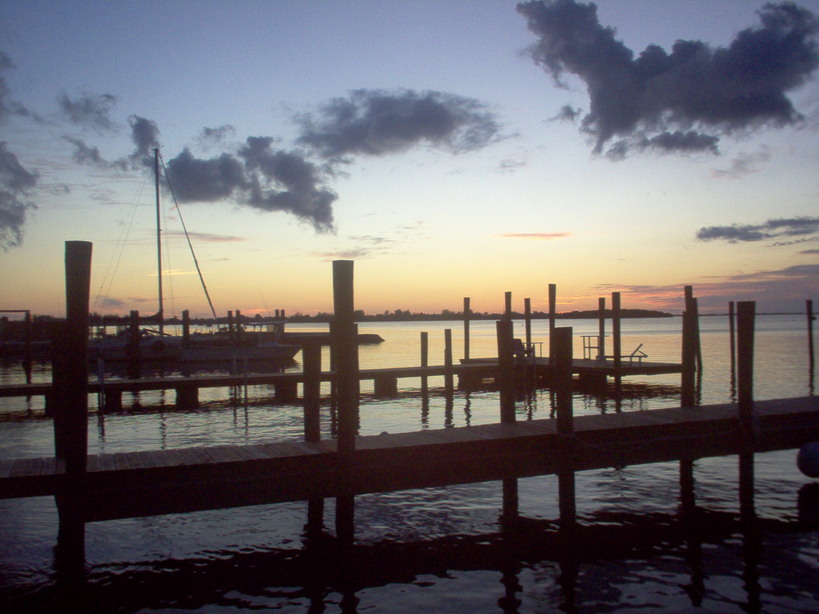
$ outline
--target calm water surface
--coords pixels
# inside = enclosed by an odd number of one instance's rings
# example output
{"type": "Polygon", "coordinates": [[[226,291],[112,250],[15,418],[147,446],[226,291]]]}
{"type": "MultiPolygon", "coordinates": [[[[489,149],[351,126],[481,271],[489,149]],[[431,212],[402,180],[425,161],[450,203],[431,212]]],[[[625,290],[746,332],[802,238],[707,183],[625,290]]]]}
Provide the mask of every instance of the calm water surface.
{"type": "MultiPolygon", "coordinates": [[[[797,472],[794,451],[756,455],[756,525],[740,523],[736,457],[700,460],[695,465],[697,518],[690,524],[679,516],[679,471],[676,462],[577,473],[577,505],[581,527],[572,544],[564,543],[557,532],[557,480],[550,476],[519,480],[521,525],[514,533],[501,532],[502,486],[495,482],[356,497],[356,548],[342,553],[327,544],[305,549],[306,503],[292,503],[88,524],[86,531],[86,584],[71,591],[55,577],[54,554],[58,514],[51,498],[0,501],[0,600],[4,611],[151,612],[539,612],[550,611],[605,612],[819,612],[819,485],[797,472]]],[[[172,393],[145,393],[125,400],[126,412],[89,417],[89,448],[92,453],[176,448],[194,445],[300,439],[303,427],[301,407],[271,403],[272,389],[201,391],[202,409],[177,413],[172,393]]],[[[421,381],[403,380],[399,399],[375,400],[369,382],[362,386],[361,434],[371,434],[474,425],[499,421],[498,394],[490,391],[444,397],[442,379],[431,378],[432,393],[426,402],[417,394],[421,381]]],[[[755,395],[756,399],[812,395],[805,316],[757,316],[755,346],[755,395]]],[[[444,329],[452,328],[455,359],[463,355],[463,330],[460,322],[361,324],[361,332],[378,332],[386,342],[360,348],[360,365],[365,367],[419,365],[421,331],[428,332],[430,364],[443,364],[444,329]]],[[[53,455],[52,424],[42,416],[42,399],[0,400],[0,458],[53,455]]],[[[627,377],[622,400],[576,393],[573,411],[579,415],[679,405],[679,376],[627,377]]],[[[700,320],[705,370],[699,397],[704,404],[733,401],[727,317],[705,317],[700,320]]],[[[681,321],[674,319],[624,320],[622,348],[626,354],[642,343],[649,360],[679,362],[681,321]]],[[[551,417],[550,391],[540,390],[517,399],[518,420],[551,417]]],[[[471,357],[496,355],[495,322],[471,323],[471,357]]],[[[581,334],[597,334],[596,320],[560,321],[574,328],[576,357],[582,355],[581,334]]],[[[0,366],[0,383],[22,381],[19,365],[0,366]]],[[[533,339],[547,343],[548,324],[533,322],[533,339]]],[[[323,409],[323,437],[333,436],[329,405],[323,409]]],[[[48,365],[36,365],[32,380],[50,381],[48,365]]],[[[329,533],[333,531],[334,501],[326,501],[325,519],[329,533]]],[[[516,323],[516,336],[524,337],[523,322],[516,323]]]]}

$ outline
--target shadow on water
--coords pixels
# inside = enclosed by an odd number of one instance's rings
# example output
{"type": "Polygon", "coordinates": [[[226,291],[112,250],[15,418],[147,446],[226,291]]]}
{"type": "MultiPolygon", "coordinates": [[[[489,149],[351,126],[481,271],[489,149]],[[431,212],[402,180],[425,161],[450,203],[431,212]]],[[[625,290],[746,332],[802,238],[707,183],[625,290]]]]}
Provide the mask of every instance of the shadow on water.
{"type": "MultiPolygon", "coordinates": [[[[597,611],[613,611],[621,600],[624,580],[669,575],[655,567],[656,560],[673,561],[678,592],[685,594],[693,607],[701,607],[708,594],[708,578],[742,578],[746,599],[733,603],[745,611],[760,611],[759,567],[762,550],[760,535],[781,535],[806,529],[801,521],[755,520],[751,528],[738,514],[696,509],[685,512],[641,514],[599,512],[586,517],[570,532],[560,531],[558,522],[520,517],[504,524],[502,531],[477,535],[457,535],[404,543],[385,541],[344,547],[326,533],[304,537],[300,548],[247,547],[240,551],[204,552],[200,557],[98,565],[72,572],[48,586],[0,595],[5,612],[114,612],[190,610],[214,605],[241,611],[292,606],[308,612],[323,612],[329,605],[343,612],[357,612],[362,591],[399,585],[418,587],[447,581],[453,574],[488,571],[500,574],[497,586],[497,611],[517,612],[524,592],[523,577],[545,569],[552,575],[547,597],[551,607],[567,612],[590,611],[587,606],[595,603],[597,611]],[[713,556],[714,548],[727,549],[731,556],[713,556]]],[[[816,572],[797,550],[776,563],[789,566],[792,577],[816,572]]]]}

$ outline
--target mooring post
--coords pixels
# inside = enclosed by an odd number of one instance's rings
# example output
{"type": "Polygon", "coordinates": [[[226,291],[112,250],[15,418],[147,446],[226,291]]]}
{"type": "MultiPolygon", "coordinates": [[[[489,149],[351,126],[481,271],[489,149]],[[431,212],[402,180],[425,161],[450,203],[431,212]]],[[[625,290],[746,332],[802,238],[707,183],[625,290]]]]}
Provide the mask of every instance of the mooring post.
{"type": "Polygon", "coordinates": [[[496,322],[497,343],[498,351],[498,385],[500,396],[500,415],[502,423],[515,423],[514,376],[513,322],[507,318],[496,322]]]}
{"type": "MultiPolygon", "coordinates": [[[[354,262],[349,260],[338,260],[333,262],[334,312],[333,340],[336,365],[338,406],[338,429],[337,446],[342,484],[341,492],[349,489],[349,485],[344,483],[351,479],[350,473],[355,447],[358,419],[358,349],[356,329],[354,318],[354,262]]],[[[354,538],[354,497],[351,492],[337,497],[336,510],[336,535],[342,543],[351,544],[354,538]]]]}
{"type": "Polygon", "coordinates": [[[811,390],[813,389],[815,362],[813,335],[813,322],[815,318],[813,314],[812,305],[812,300],[806,300],[806,312],[807,320],[808,340],[809,366],[809,378],[811,390]]]}
{"type": "Polygon", "coordinates": [[[613,363],[615,375],[615,394],[619,400],[622,390],[621,361],[622,350],[621,329],[621,313],[620,292],[612,292],[612,323],[613,345],[613,363]]]}
{"type": "Polygon", "coordinates": [[[696,369],[698,374],[702,374],[702,359],[698,315],[698,303],[693,294],[693,287],[689,285],[684,287],[685,303],[685,310],[693,312],[694,326],[694,333],[696,360],[696,369]]]}
{"type": "MultiPolygon", "coordinates": [[[[304,415],[304,436],[306,442],[317,442],[321,440],[320,424],[321,355],[322,348],[320,344],[307,343],[302,346],[302,354],[304,378],[303,389],[304,415]]],[[[318,535],[323,527],[324,498],[308,498],[308,516],[306,529],[308,537],[318,535]]]]}
{"type": "Polygon", "coordinates": [[[445,350],[444,354],[445,372],[444,378],[445,380],[445,392],[448,397],[452,396],[454,392],[453,361],[452,340],[452,329],[445,329],[445,350]]]}
{"type": "Polygon", "coordinates": [[[189,345],[190,337],[190,314],[189,310],[185,309],[182,313],[182,341],[184,346],[186,347],[189,345]]]}
{"type": "Polygon", "coordinates": [[[32,362],[32,319],[30,310],[26,310],[24,316],[24,359],[23,363],[26,376],[26,383],[31,384],[32,362]]]}
{"type": "Polygon", "coordinates": [[[601,360],[605,360],[605,332],[606,328],[605,321],[605,297],[598,297],[598,356],[601,360]]]}
{"type": "Polygon", "coordinates": [[[140,318],[139,311],[135,310],[131,310],[129,324],[129,342],[128,346],[129,362],[129,377],[134,378],[138,378],[140,374],[141,351],[140,344],[140,318]]]}
{"type": "Polygon", "coordinates": [[[692,407],[696,405],[695,396],[695,363],[696,353],[695,346],[696,342],[695,338],[694,315],[690,310],[686,309],[683,313],[682,320],[682,344],[681,367],[681,407],[692,407]]]}
{"type": "MultiPolygon", "coordinates": [[[[513,323],[510,318],[505,318],[496,322],[498,357],[498,380],[500,407],[500,419],[502,423],[509,424],[515,423],[514,374],[513,323]]],[[[515,519],[518,515],[518,483],[516,478],[503,478],[503,502],[502,523],[507,524],[515,519]]]]}
{"type": "Polygon", "coordinates": [[[754,451],[757,427],[753,399],[753,375],[755,308],[755,302],[738,302],[737,307],[737,406],[740,425],[743,431],[743,451],[739,454],[740,510],[742,518],[749,520],[755,516],[754,507],[754,451]]]}
{"type": "Polygon", "coordinates": [[[66,572],[67,577],[81,577],[84,559],[84,520],[80,502],[86,470],[88,445],[88,320],[92,243],[82,241],[66,241],[65,247],[66,319],[63,330],[59,361],[59,381],[54,381],[60,397],[54,418],[55,440],[55,456],[65,461],[67,487],[57,498],[59,519],[57,558],[58,568],[66,572]]]}
{"type": "Polygon", "coordinates": [[[471,314],[470,301],[470,297],[464,297],[463,301],[464,339],[464,362],[468,361],[470,357],[470,320],[471,314]]]}
{"type": "Polygon", "coordinates": [[[550,366],[554,367],[554,337],[556,325],[556,284],[548,284],[549,322],[549,362],[550,366]]]}
{"type": "Polygon", "coordinates": [[[504,317],[508,319],[512,318],[512,291],[506,291],[505,296],[504,317]]]}
{"type": "MultiPolygon", "coordinates": [[[[425,369],[428,365],[428,333],[424,331],[420,333],[421,354],[420,361],[420,366],[425,369]]],[[[426,397],[428,394],[428,376],[424,373],[421,378],[421,389],[422,395],[426,397]]]]}
{"type": "Polygon", "coordinates": [[[731,300],[729,303],[729,332],[730,354],[730,367],[732,394],[736,384],[736,348],[735,325],[735,303],[731,300]]]}
{"type": "Polygon", "coordinates": [[[561,530],[571,529],[575,525],[576,514],[575,491],[575,478],[573,469],[574,441],[572,389],[573,331],[572,327],[561,327],[555,329],[555,359],[554,370],[557,401],[557,432],[564,440],[562,447],[564,451],[564,468],[558,474],[560,525],[561,530]]]}

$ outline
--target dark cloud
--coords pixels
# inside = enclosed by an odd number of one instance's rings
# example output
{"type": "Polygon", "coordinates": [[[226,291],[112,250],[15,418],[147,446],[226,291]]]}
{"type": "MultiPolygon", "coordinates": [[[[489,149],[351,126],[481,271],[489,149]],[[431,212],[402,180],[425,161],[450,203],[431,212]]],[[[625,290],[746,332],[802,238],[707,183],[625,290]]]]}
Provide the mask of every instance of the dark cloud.
{"type": "Polygon", "coordinates": [[[228,124],[215,128],[204,127],[198,140],[203,143],[214,143],[218,144],[235,134],[235,128],[231,125],[228,124]]]}
{"type": "Polygon", "coordinates": [[[801,117],[786,94],[804,83],[819,65],[817,38],[819,23],[812,13],[791,3],[768,4],[759,11],[760,25],[742,30],[727,47],[713,48],[704,42],[677,40],[670,53],[656,45],[650,45],[637,56],[615,37],[615,29],[599,24],[595,5],[568,0],[538,0],[518,4],[518,11],[527,18],[529,28],[539,39],[530,49],[531,57],[561,85],[565,73],[575,74],[586,83],[590,100],[590,112],[582,120],[583,130],[593,136],[598,154],[614,138],[622,139],[614,144],[613,158],[621,157],[631,149],[659,149],[665,151],[716,151],[719,135],[769,124],[782,125],[797,122],[801,117]]]}
{"type": "Polygon", "coordinates": [[[563,121],[574,122],[582,113],[581,109],[572,107],[571,105],[563,105],[559,111],[555,116],[550,119],[550,121],[563,121]]]}
{"type": "Polygon", "coordinates": [[[20,116],[27,116],[31,115],[26,107],[20,103],[12,99],[10,90],[3,73],[14,68],[14,64],[8,56],[4,52],[0,51],[0,124],[4,123],[11,116],[17,115],[20,116]]]}
{"type": "Polygon", "coordinates": [[[159,129],[156,123],[152,120],[135,115],[131,115],[128,120],[131,128],[131,137],[136,149],[129,157],[131,163],[136,167],[141,166],[150,166],[153,162],[153,150],[160,147],[159,142],[159,129]]]}
{"type": "Polygon", "coordinates": [[[27,199],[27,193],[37,185],[38,176],[25,169],[14,154],[9,150],[6,142],[0,141],[0,247],[4,250],[21,244],[23,230],[28,212],[36,206],[27,199]]]}
{"type": "Polygon", "coordinates": [[[82,126],[97,129],[112,130],[114,126],[110,113],[116,102],[116,97],[110,94],[96,94],[83,93],[76,99],[72,99],[64,93],[58,97],[58,103],[61,110],[71,123],[82,126]]]}
{"type": "Polygon", "coordinates": [[[249,137],[236,154],[225,153],[210,159],[198,159],[187,149],[168,162],[168,171],[177,197],[182,201],[210,202],[227,199],[262,210],[288,212],[309,223],[319,232],[331,231],[334,227],[332,204],[338,198],[335,193],[323,186],[323,175],[321,169],[298,153],[274,149],[272,137],[249,137]]]}
{"type": "Polygon", "coordinates": [[[783,237],[801,237],[814,234],[819,232],[819,217],[797,217],[791,218],[771,219],[760,225],[739,225],[703,227],[697,233],[697,238],[704,241],[713,240],[723,240],[733,243],[758,241],[783,237]]]}
{"type": "Polygon", "coordinates": [[[402,90],[392,93],[380,90],[362,90],[353,91],[348,98],[335,98],[322,107],[317,119],[308,113],[299,118],[302,130],[297,142],[314,150],[321,156],[328,159],[338,159],[353,155],[367,155],[376,156],[404,151],[418,144],[425,144],[455,153],[460,153],[482,148],[497,138],[499,127],[495,117],[477,100],[434,91],[420,93],[410,90],[402,90]]]}

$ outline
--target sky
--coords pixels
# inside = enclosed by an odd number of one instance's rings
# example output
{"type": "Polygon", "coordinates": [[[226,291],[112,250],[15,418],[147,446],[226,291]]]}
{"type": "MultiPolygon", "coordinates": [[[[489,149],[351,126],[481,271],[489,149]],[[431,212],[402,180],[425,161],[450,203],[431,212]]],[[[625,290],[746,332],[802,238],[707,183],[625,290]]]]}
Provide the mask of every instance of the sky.
{"type": "Polygon", "coordinates": [[[503,0],[330,1],[0,1],[0,309],[29,309],[37,314],[64,315],[64,242],[78,240],[93,242],[91,309],[102,314],[157,311],[156,222],[152,151],[158,148],[172,188],[161,191],[165,316],[211,314],[184,233],[185,227],[216,312],[270,315],[277,309],[306,314],[332,311],[332,260],[355,261],[355,307],[366,312],[460,310],[467,296],[474,312],[501,312],[506,292],[512,292],[514,309],[548,310],[548,284],[557,284],[557,311],[596,309],[599,299],[620,291],[623,307],[682,312],[685,285],[692,285],[702,313],[727,311],[729,301],[757,301],[757,311],[804,311],[806,301],[819,299],[819,0],[769,4],[748,0],[632,0],[507,2],[503,0]]]}

